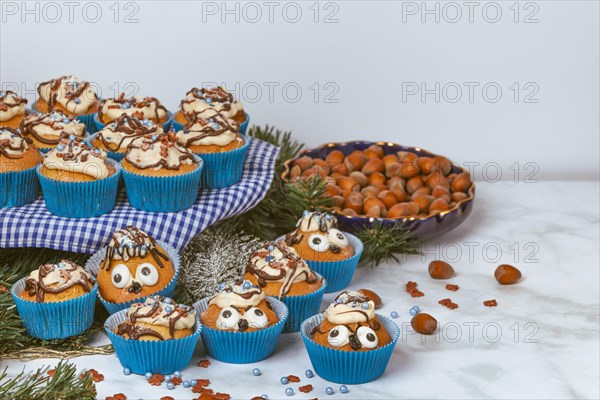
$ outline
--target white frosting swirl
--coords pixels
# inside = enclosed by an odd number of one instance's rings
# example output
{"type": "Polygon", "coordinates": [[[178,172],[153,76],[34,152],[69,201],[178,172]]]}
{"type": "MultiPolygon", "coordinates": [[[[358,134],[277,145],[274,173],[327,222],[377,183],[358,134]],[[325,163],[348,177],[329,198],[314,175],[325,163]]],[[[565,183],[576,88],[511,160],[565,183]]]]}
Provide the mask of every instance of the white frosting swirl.
{"type": "Polygon", "coordinates": [[[159,296],[153,296],[146,299],[144,303],[135,303],[131,305],[127,312],[127,316],[134,324],[138,322],[169,327],[172,320],[175,320],[174,329],[178,330],[185,329],[192,329],[196,322],[196,312],[193,307],[176,304],[172,299],[159,296]]]}
{"type": "Polygon", "coordinates": [[[7,128],[0,128],[0,156],[4,155],[9,158],[14,159],[23,157],[23,156],[29,147],[27,142],[21,135],[18,131],[13,129],[7,128]]]}
{"type": "Polygon", "coordinates": [[[49,106],[50,110],[54,110],[54,106],[57,102],[68,111],[74,114],[81,115],[86,113],[91,106],[97,102],[97,96],[94,89],[89,82],[83,81],[72,75],[60,77],[40,84],[38,88],[38,92],[40,96],[49,106]]]}
{"type": "Polygon", "coordinates": [[[237,137],[239,130],[239,125],[234,121],[227,118],[214,109],[209,109],[195,113],[191,122],[186,125],[184,129],[177,132],[177,140],[187,147],[191,145],[203,145],[201,146],[212,145],[225,146],[234,141],[237,137]]]}
{"type": "Polygon", "coordinates": [[[325,232],[337,226],[337,219],[333,216],[329,214],[325,213],[317,212],[311,212],[305,211],[302,218],[298,222],[296,226],[300,231],[307,232],[311,232],[318,231],[325,232]]]}
{"type": "Polygon", "coordinates": [[[37,282],[40,280],[40,270],[44,270],[43,276],[41,280],[44,286],[51,287],[54,289],[61,289],[67,286],[73,285],[75,283],[92,281],[89,273],[85,271],[82,267],[72,262],[65,260],[63,260],[56,264],[46,264],[31,272],[26,280],[32,279],[37,282]]]}
{"type": "Polygon", "coordinates": [[[265,294],[259,287],[251,285],[249,281],[239,281],[237,282],[229,283],[222,287],[219,292],[214,295],[209,301],[209,305],[215,305],[220,308],[231,307],[235,307],[243,309],[256,306],[265,298],[265,294]],[[243,288],[245,284],[247,288],[243,288]]]}
{"type": "Polygon", "coordinates": [[[361,293],[354,291],[345,291],[336,297],[335,301],[325,310],[324,315],[329,322],[336,325],[345,325],[363,322],[367,322],[375,317],[375,303],[361,293]]]}
{"type": "Polygon", "coordinates": [[[130,98],[125,98],[123,92],[118,98],[106,99],[101,102],[99,113],[101,120],[107,119],[112,121],[124,114],[134,116],[139,119],[152,119],[156,121],[162,121],[166,119],[167,115],[167,110],[158,99],[151,97],[134,96],[130,98]]]}
{"type": "Polygon", "coordinates": [[[69,116],[57,111],[46,114],[32,114],[26,117],[21,126],[23,135],[31,135],[42,141],[47,140],[57,142],[63,134],[72,135],[79,137],[83,137],[85,133],[85,125],[75,117],[69,116]]]}
{"type": "Polygon", "coordinates": [[[8,121],[16,116],[25,114],[27,99],[22,98],[12,91],[7,90],[5,91],[0,91],[0,122],[8,121]]]}
{"type": "Polygon", "coordinates": [[[81,139],[71,135],[69,138],[63,137],[57,146],[45,155],[43,165],[49,169],[61,170],[80,173],[88,175],[98,179],[102,179],[109,176],[109,171],[105,161],[106,159],[106,153],[100,149],[90,147],[81,139]]]}
{"type": "Polygon", "coordinates": [[[219,86],[214,88],[194,88],[187,92],[185,99],[180,102],[181,110],[186,114],[188,113],[201,112],[207,109],[214,109],[230,119],[236,116],[239,112],[244,110],[240,101],[234,100],[233,95],[219,86]]]}
{"type": "Polygon", "coordinates": [[[197,162],[193,154],[169,138],[169,134],[164,133],[160,135],[149,135],[138,138],[131,142],[125,155],[126,160],[138,168],[144,169],[149,168],[156,170],[163,168],[174,170],[178,169],[182,165],[189,165],[197,162]]]}
{"type": "Polygon", "coordinates": [[[162,125],[157,124],[151,120],[146,119],[142,120],[125,114],[117,118],[112,122],[108,124],[101,130],[97,134],[99,139],[106,145],[109,150],[114,151],[126,148],[135,139],[145,135],[152,134],[160,135],[164,133],[162,125]]]}

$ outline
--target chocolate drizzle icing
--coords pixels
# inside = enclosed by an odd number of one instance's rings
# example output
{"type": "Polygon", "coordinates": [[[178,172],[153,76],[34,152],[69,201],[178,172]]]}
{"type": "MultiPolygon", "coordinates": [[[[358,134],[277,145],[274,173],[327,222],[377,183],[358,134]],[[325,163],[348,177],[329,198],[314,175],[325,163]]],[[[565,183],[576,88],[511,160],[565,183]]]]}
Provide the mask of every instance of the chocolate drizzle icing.
{"type": "Polygon", "coordinates": [[[260,287],[265,287],[268,281],[276,281],[283,280],[282,285],[282,294],[278,297],[282,298],[288,293],[295,278],[299,276],[305,275],[307,283],[311,284],[317,281],[317,276],[311,271],[308,268],[299,275],[296,275],[296,271],[300,265],[305,263],[298,255],[291,250],[283,240],[275,242],[268,242],[260,249],[252,253],[246,267],[246,271],[251,273],[256,276],[260,287]],[[267,260],[269,267],[279,271],[277,275],[270,275],[257,266],[258,260],[265,259],[271,255],[267,248],[270,246],[276,248],[283,254],[280,259],[267,260]]]}
{"type": "MultiPolygon", "coordinates": [[[[156,122],[160,122],[159,110],[163,110],[167,115],[167,110],[156,97],[145,97],[140,100],[134,97],[128,98],[125,97],[125,93],[120,93],[119,98],[105,99],[101,101],[98,113],[98,117],[100,121],[104,121],[105,114],[103,112],[105,104],[110,101],[117,104],[108,105],[109,109],[123,108],[123,104],[128,103],[131,108],[143,108],[155,103],[155,114],[153,118],[156,122]]],[[[144,116],[141,111],[133,114],[134,117],[138,117],[142,120],[144,116]]]]}
{"type": "Polygon", "coordinates": [[[59,112],[56,112],[61,115],[59,119],[51,120],[45,120],[51,114],[35,114],[28,117],[21,122],[21,131],[24,136],[28,136],[30,135],[40,142],[45,144],[54,145],[58,144],[63,136],[68,136],[73,133],[64,130],[65,126],[63,125],[62,130],[58,130],[58,123],[62,124],[64,119],[67,118],[70,122],[76,119],[75,118],[67,116],[59,112]],[[48,139],[38,134],[34,128],[39,125],[46,125],[57,131],[57,139],[48,139]]]}
{"type": "Polygon", "coordinates": [[[186,99],[182,100],[180,105],[183,110],[183,104],[187,104],[192,103],[195,99],[200,100],[208,104],[215,102],[223,104],[222,109],[228,112],[231,108],[231,105],[234,101],[233,95],[222,88],[222,87],[218,86],[214,88],[202,88],[200,89],[195,87],[186,93],[186,96],[192,95],[195,98],[190,100],[186,99]]]}
{"type": "Polygon", "coordinates": [[[149,253],[153,257],[155,261],[161,268],[164,267],[163,260],[168,261],[169,257],[158,249],[156,243],[155,239],[145,233],[135,226],[128,226],[123,229],[115,232],[112,237],[111,244],[107,247],[106,256],[100,267],[109,271],[111,267],[111,260],[115,258],[126,259],[137,256],[145,259],[149,253]],[[129,243],[120,240],[120,236],[129,239],[129,243]],[[131,242],[134,246],[130,246],[131,242]]]}
{"type": "Polygon", "coordinates": [[[207,137],[211,137],[218,136],[225,133],[230,132],[235,134],[239,132],[240,127],[238,123],[225,117],[224,115],[213,109],[206,109],[208,110],[190,112],[186,113],[185,117],[189,122],[185,125],[183,130],[186,135],[191,134],[195,134],[184,142],[183,144],[187,147],[196,142],[207,137]],[[215,113],[212,115],[202,115],[208,112],[215,113]],[[200,128],[196,127],[200,124],[200,128]]]}
{"type": "Polygon", "coordinates": [[[18,107],[22,104],[27,104],[28,100],[24,98],[19,97],[16,93],[10,90],[6,90],[5,92],[4,90],[4,96],[0,97],[0,111],[8,111],[9,108],[18,107]],[[12,97],[15,101],[15,103],[6,103],[5,100],[9,95],[12,95],[12,97]]]}
{"type": "Polygon", "coordinates": [[[12,139],[19,139],[21,140],[0,139],[0,155],[4,156],[10,159],[17,159],[22,158],[24,153],[27,149],[27,143],[31,143],[31,140],[22,136],[18,130],[6,127],[7,128],[0,128],[0,133],[6,131],[10,133],[12,139]],[[17,152],[22,153],[19,155],[13,155],[9,154],[9,151],[13,152],[17,152]],[[13,144],[14,141],[17,144],[13,144]]]}
{"type": "MultiPolygon", "coordinates": [[[[66,105],[78,98],[85,92],[91,83],[82,81],[80,82],[70,82],[66,80],[69,76],[61,76],[61,77],[40,83],[37,89],[40,98],[42,98],[41,89],[43,86],[50,85],[50,94],[47,102],[49,111],[53,111],[56,106],[59,91],[64,81],[67,87],[66,93],[64,95],[68,100],[66,105]]],[[[97,97],[95,93],[94,94],[97,100],[97,97]]]]}
{"type": "Polygon", "coordinates": [[[127,139],[133,140],[133,139],[147,135],[151,135],[157,132],[159,126],[153,123],[148,124],[138,118],[132,117],[124,113],[119,117],[114,120],[111,124],[116,124],[116,126],[108,126],[99,132],[98,137],[108,151],[109,150],[115,152],[122,148],[123,142],[127,139]],[[115,147],[114,143],[113,143],[106,140],[106,129],[109,129],[114,132],[119,132],[125,134],[115,147]]]}
{"type": "Polygon", "coordinates": [[[337,218],[330,214],[322,212],[311,212],[305,211],[303,217],[296,223],[296,229],[292,232],[285,235],[285,240],[288,245],[292,246],[301,242],[304,236],[300,229],[301,226],[306,217],[308,217],[307,225],[309,226],[313,224],[313,220],[316,220],[320,232],[326,233],[329,229],[333,228],[337,228],[338,224],[337,218]]]}
{"type": "Polygon", "coordinates": [[[57,264],[46,264],[39,267],[37,280],[33,278],[29,278],[26,280],[25,289],[31,297],[35,295],[37,302],[43,302],[45,298],[45,293],[56,294],[61,293],[77,285],[81,285],[86,292],[90,292],[95,282],[93,278],[82,272],[80,275],[80,279],[74,280],[62,286],[54,287],[45,286],[47,285],[42,281],[60,265],[66,265],[63,269],[67,277],[70,277],[70,273],[81,267],[67,260],[63,260],[57,264]]]}
{"type": "Polygon", "coordinates": [[[128,157],[129,153],[129,150],[125,157],[131,164],[140,169],[146,169],[160,167],[172,170],[177,170],[184,160],[190,160],[194,163],[198,163],[192,153],[176,144],[176,138],[172,132],[169,132],[158,135],[145,135],[133,141],[128,145],[128,149],[137,149],[146,152],[154,148],[154,146],[160,146],[160,156],[161,156],[157,162],[145,165],[140,164],[139,162],[133,161],[128,157]],[[167,162],[168,151],[170,147],[175,147],[181,154],[178,159],[180,164],[176,166],[169,165],[168,160],[167,162]]]}

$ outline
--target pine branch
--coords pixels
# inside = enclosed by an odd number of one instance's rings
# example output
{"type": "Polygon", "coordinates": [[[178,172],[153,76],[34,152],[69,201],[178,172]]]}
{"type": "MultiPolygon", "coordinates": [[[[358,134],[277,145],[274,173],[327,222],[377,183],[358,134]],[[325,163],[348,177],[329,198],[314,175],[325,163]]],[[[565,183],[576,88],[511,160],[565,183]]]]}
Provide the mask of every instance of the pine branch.
{"type": "Polygon", "coordinates": [[[377,266],[382,262],[390,259],[399,260],[394,253],[411,254],[420,254],[420,244],[413,232],[403,227],[401,223],[392,224],[384,224],[380,221],[376,221],[371,227],[362,227],[355,232],[356,236],[359,237],[364,244],[364,250],[360,261],[370,264],[372,268],[377,266]]]}
{"type": "Polygon", "coordinates": [[[0,375],[0,399],[26,399],[30,400],[67,399],[95,399],[97,392],[91,374],[84,374],[78,373],[74,364],[60,361],[56,367],[52,376],[47,375],[47,367],[39,369],[32,375],[22,372],[12,379],[8,379],[6,367],[0,375]]]}

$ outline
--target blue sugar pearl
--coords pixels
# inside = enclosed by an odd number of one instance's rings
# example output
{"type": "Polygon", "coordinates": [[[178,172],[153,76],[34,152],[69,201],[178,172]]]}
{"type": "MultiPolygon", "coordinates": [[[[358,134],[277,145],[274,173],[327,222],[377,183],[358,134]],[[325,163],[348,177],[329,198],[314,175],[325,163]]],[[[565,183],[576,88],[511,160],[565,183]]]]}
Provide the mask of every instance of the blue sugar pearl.
{"type": "Polygon", "coordinates": [[[367,302],[363,302],[361,305],[361,308],[364,310],[368,310],[369,308],[369,304],[367,302]]]}
{"type": "Polygon", "coordinates": [[[306,210],[303,212],[303,216],[305,217],[309,215],[310,213],[310,211],[306,210]]]}
{"type": "Polygon", "coordinates": [[[146,245],[142,245],[141,248],[142,252],[143,251],[147,250],[147,246],[146,245]]]}
{"type": "Polygon", "coordinates": [[[216,123],[214,123],[211,125],[214,130],[215,128],[215,130],[220,128],[220,125],[216,123]]]}
{"type": "Polygon", "coordinates": [[[289,383],[288,378],[286,377],[281,377],[280,382],[281,384],[285,385],[289,383]]]}
{"type": "Polygon", "coordinates": [[[164,310],[166,314],[167,313],[171,313],[172,312],[172,308],[170,306],[166,306],[164,310]]]}
{"type": "Polygon", "coordinates": [[[260,369],[256,368],[255,367],[252,371],[253,375],[256,376],[260,376],[261,374],[261,373],[260,369]]]}
{"type": "Polygon", "coordinates": [[[398,313],[396,311],[392,311],[390,315],[392,319],[398,318],[398,313]]]}
{"type": "Polygon", "coordinates": [[[123,370],[123,374],[125,375],[129,375],[131,374],[131,370],[128,368],[124,368],[123,370]]]}
{"type": "Polygon", "coordinates": [[[183,381],[182,384],[184,388],[189,388],[190,386],[190,382],[186,380],[187,381],[183,381]]]}
{"type": "Polygon", "coordinates": [[[58,146],[57,144],[57,149],[58,151],[62,151],[64,150],[64,146],[63,144],[59,144],[58,146]]]}
{"type": "Polygon", "coordinates": [[[171,375],[167,375],[165,376],[164,377],[164,381],[167,382],[171,382],[169,381],[173,378],[172,377],[171,375]]]}
{"type": "Polygon", "coordinates": [[[242,284],[244,290],[249,290],[252,286],[251,282],[250,282],[246,280],[246,281],[243,282],[243,286],[242,284]]]}
{"type": "Polygon", "coordinates": [[[219,292],[220,291],[223,290],[226,286],[226,284],[224,283],[220,283],[218,287],[219,292]]]}
{"type": "Polygon", "coordinates": [[[269,245],[267,249],[271,252],[274,251],[274,247],[273,245],[269,245]]]}
{"type": "Polygon", "coordinates": [[[151,372],[147,372],[145,375],[145,379],[148,380],[152,378],[153,374],[151,372]]]}
{"type": "Polygon", "coordinates": [[[274,260],[274,257],[270,255],[268,256],[266,256],[265,259],[266,262],[270,262],[274,260]]]}
{"type": "Polygon", "coordinates": [[[294,395],[294,390],[292,388],[288,387],[289,388],[286,388],[285,393],[287,396],[291,396],[294,395]]]}
{"type": "Polygon", "coordinates": [[[71,134],[69,137],[70,140],[75,140],[75,135],[71,134]]]}
{"type": "Polygon", "coordinates": [[[268,395],[264,394],[261,395],[261,396],[264,400],[268,400],[269,399],[268,395]]]}
{"type": "Polygon", "coordinates": [[[340,393],[345,394],[349,392],[349,391],[346,385],[341,385],[339,389],[340,393]]]}
{"type": "Polygon", "coordinates": [[[131,107],[131,104],[129,102],[125,102],[122,104],[122,108],[125,109],[127,109],[131,107]]]}
{"type": "Polygon", "coordinates": [[[194,387],[195,386],[196,386],[198,382],[196,381],[198,380],[191,380],[190,382],[190,386],[194,387]]]}
{"type": "Polygon", "coordinates": [[[176,371],[172,374],[176,377],[181,378],[182,375],[180,371],[176,371]]]}
{"type": "Polygon", "coordinates": [[[74,100],[75,104],[80,104],[81,102],[82,101],[78,98],[75,98],[74,100]]]}
{"type": "Polygon", "coordinates": [[[175,386],[172,382],[168,382],[166,386],[168,390],[173,390],[175,386]]]}
{"type": "Polygon", "coordinates": [[[163,301],[163,302],[167,304],[171,304],[172,303],[172,299],[167,297],[165,297],[163,301]]]}
{"type": "Polygon", "coordinates": [[[5,97],[6,96],[6,92],[0,92],[0,97],[5,97]]]}
{"type": "Polygon", "coordinates": [[[313,378],[314,376],[314,374],[312,370],[309,369],[305,371],[305,376],[308,378],[313,378]]]}
{"type": "Polygon", "coordinates": [[[336,304],[340,304],[344,302],[343,301],[342,299],[336,299],[335,302],[336,304]]]}
{"type": "Polygon", "coordinates": [[[65,119],[64,118],[62,122],[63,124],[67,124],[71,121],[67,118],[66,118],[65,119]]]}
{"type": "Polygon", "coordinates": [[[207,97],[206,100],[207,103],[211,103],[212,102],[212,98],[207,97]]]}
{"type": "Polygon", "coordinates": [[[326,389],[326,393],[327,395],[331,395],[334,394],[334,389],[331,387],[327,387],[326,389]]]}
{"type": "Polygon", "coordinates": [[[412,307],[409,311],[409,312],[411,316],[415,316],[420,312],[420,308],[417,306],[412,307]]]}

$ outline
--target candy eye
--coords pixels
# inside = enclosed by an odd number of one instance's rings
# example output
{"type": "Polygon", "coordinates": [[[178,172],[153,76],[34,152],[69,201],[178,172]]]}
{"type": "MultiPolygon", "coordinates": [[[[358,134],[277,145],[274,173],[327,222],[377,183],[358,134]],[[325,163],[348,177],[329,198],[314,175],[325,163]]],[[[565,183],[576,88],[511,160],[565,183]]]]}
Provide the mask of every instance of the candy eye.
{"type": "Polygon", "coordinates": [[[349,243],[348,239],[345,234],[340,231],[337,229],[333,228],[328,231],[328,235],[329,241],[335,243],[341,247],[345,247],[349,245],[349,243]]]}
{"type": "Polygon", "coordinates": [[[245,312],[244,317],[248,322],[249,326],[253,328],[265,328],[268,324],[268,320],[266,315],[261,309],[256,307],[252,307],[247,311],[245,312]]]}
{"type": "Polygon", "coordinates": [[[378,343],[378,338],[374,331],[370,327],[362,326],[358,328],[356,334],[361,344],[365,348],[371,349],[376,347],[378,343]]]}
{"type": "Polygon", "coordinates": [[[348,343],[349,339],[349,335],[350,333],[347,327],[343,325],[338,325],[331,330],[328,335],[328,342],[331,346],[338,347],[343,346],[348,343]]]}
{"type": "Polygon", "coordinates": [[[131,274],[128,268],[124,264],[120,264],[115,266],[111,274],[111,278],[112,282],[115,287],[120,289],[126,287],[129,282],[131,278],[131,274]]]}
{"type": "Polygon", "coordinates": [[[308,244],[310,248],[318,252],[326,252],[329,247],[329,241],[327,237],[323,235],[319,234],[312,234],[308,240],[308,244]]]}
{"type": "Polygon", "coordinates": [[[149,263],[143,263],[138,266],[136,272],[136,278],[143,284],[147,286],[153,286],[158,282],[159,276],[158,272],[155,266],[149,263]]]}
{"type": "Polygon", "coordinates": [[[232,307],[224,307],[221,311],[217,320],[216,324],[219,329],[235,329],[239,320],[240,320],[240,315],[238,311],[232,307]]]}

